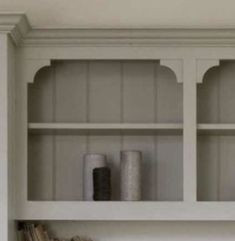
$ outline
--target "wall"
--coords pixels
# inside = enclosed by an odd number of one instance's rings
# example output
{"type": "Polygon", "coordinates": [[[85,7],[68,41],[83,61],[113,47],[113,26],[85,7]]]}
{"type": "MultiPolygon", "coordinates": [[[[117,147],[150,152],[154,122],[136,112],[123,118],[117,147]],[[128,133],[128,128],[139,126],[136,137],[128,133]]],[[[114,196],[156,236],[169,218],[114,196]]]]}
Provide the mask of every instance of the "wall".
{"type": "MultiPolygon", "coordinates": [[[[41,0],[37,1],[33,0],[0,0],[0,11],[26,12],[32,25],[36,27],[64,27],[68,26],[75,27],[129,27],[148,28],[160,26],[196,26],[201,27],[212,26],[235,26],[235,16],[234,12],[235,4],[235,0],[174,0],[111,0],[41,0]]],[[[234,240],[235,234],[235,222],[156,222],[144,223],[140,222],[120,223],[103,223],[96,222],[88,224],[76,223],[73,225],[66,223],[74,231],[76,225],[86,234],[103,241],[110,235],[116,240],[120,240],[119,235],[121,232],[124,236],[121,240],[148,240],[159,240],[163,241],[174,240],[188,241],[219,240],[234,240]],[[103,232],[107,232],[107,237],[103,232]]],[[[66,236],[70,232],[69,228],[60,230],[60,233],[66,236]]],[[[61,228],[61,223],[54,224],[54,233],[61,228]]]]}
{"type": "Polygon", "coordinates": [[[37,1],[33,0],[0,0],[0,11],[15,11],[26,12],[33,26],[42,27],[56,26],[61,27],[69,26],[90,27],[150,27],[175,25],[200,26],[235,26],[235,16],[234,12],[235,4],[235,0],[173,0],[99,0],[41,0],[37,1]]]}

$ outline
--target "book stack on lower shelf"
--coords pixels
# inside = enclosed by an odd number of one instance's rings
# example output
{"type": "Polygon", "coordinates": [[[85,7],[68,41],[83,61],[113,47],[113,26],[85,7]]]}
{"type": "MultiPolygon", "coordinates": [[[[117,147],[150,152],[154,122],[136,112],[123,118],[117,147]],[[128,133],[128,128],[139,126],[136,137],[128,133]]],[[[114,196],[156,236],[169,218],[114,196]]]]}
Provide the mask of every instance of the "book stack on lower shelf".
{"type": "Polygon", "coordinates": [[[49,234],[47,230],[44,226],[40,224],[36,224],[27,222],[21,222],[20,224],[19,222],[18,233],[18,241],[92,241],[91,239],[87,238],[82,238],[79,236],[75,236],[71,238],[63,238],[51,237],[49,234]]]}

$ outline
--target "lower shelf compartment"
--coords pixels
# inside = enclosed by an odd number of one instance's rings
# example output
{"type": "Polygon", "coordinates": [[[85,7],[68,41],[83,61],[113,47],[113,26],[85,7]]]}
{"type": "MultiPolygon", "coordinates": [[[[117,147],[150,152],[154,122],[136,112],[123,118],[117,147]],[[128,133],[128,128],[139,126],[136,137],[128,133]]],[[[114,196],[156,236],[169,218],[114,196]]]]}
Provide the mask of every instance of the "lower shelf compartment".
{"type": "Polygon", "coordinates": [[[192,239],[197,241],[220,240],[233,240],[235,231],[234,228],[234,222],[190,222],[186,221],[176,222],[163,222],[129,221],[52,221],[36,221],[37,223],[41,223],[48,231],[50,237],[64,238],[61,240],[67,240],[72,237],[78,235],[84,240],[89,241],[89,239],[96,241],[121,241],[125,240],[132,241],[163,241],[176,240],[187,241],[192,239]]]}
{"type": "Polygon", "coordinates": [[[28,140],[28,200],[33,201],[83,201],[83,171],[84,155],[88,153],[94,153],[105,154],[107,157],[107,164],[111,171],[112,201],[120,201],[120,151],[125,150],[136,150],[141,151],[142,155],[141,170],[141,190],[142,194],[141,200],[146,201],[183,201],[183,139],[182,135],[167,136],[153,135],[113,135],[109,136],[83,135],[79,136],[69,135],[29,135],[28,140]]]}
{"type": "Polygon", "coordinates": [[[92,220],[103,221],[108,220],[119,221],[123,220],[130,221],[140,220],[145,221],[174,221],[178,220],[185,221],[201,221],[205,220],[217,221],[221,220],[228,221],[235,221],[235,202],[27,202],[19,208],[15,218],[17,220],[69,220],[73,221],[92,220]]]}
{"type": "Polygon", "coordinates": [[[235,136],[227,135],[204,135],[198,136],[197,151],[197,201],[224,201],[228,202],[235,201],[235,168],[234,164],[235,148],[235,136]]]}

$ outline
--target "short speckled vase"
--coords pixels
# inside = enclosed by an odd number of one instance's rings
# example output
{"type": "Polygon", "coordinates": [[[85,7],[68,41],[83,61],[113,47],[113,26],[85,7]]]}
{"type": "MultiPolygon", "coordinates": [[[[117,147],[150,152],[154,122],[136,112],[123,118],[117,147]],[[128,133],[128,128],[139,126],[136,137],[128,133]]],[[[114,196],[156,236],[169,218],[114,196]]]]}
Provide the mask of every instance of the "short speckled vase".
{"type": "Polygon", "coordinates": [[[141,169],[142,155],[140,151],[121,151],[121,200],[126,201],[137,201],[141,200],[141,169]]]}
{"type": "Polygon", "coordinates": [[[94,200],[93,196],[94,194],[93,175],[93,171],[95,168],[106,167],[106,156],[101,154],[86,154],[84,155],[83,170],[83,199],[86,201],[92,201],[94,200]]]}

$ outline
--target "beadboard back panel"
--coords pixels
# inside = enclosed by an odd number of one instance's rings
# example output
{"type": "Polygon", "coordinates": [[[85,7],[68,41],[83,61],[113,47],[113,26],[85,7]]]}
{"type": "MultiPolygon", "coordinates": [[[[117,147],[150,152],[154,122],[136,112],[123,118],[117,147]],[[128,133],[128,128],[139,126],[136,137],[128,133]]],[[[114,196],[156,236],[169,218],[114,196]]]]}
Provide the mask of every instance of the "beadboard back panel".
{"type": "MultiPolygon", "coordinates": [[[[52,122],[65,123],[182,123],[182,103],[183,99],[182,84],[177,83],[174,75],[169,69],[160,66],[158,61],[54,61],[51,67],[46,67],[40,70],[35,77],[34,83],[28,85],[28,104],[29,122],[44,123],[52,122]]],[[[118,133],[106,135],[89,134],[75,135],[70,134],[64,135],[59,134],[51,135],[29,134],[28,147],[29,156],[28,161],[28,173],[29,177],[28,188],[28,199],[33,200],[82,200],[82,183],[83,155],[88,152],[107,153],[108,161],[112,171],[112,187],[114,200],[120,200],[119,171],[120,150],[135,149],[143,151],[143,176],[142,180],[143,200],[175,201],[183,199],[183,144],[181,135],[167,135],[118,133]]]]}
{"type": "MultiPolygon", "coordinates": [[[[235,158],[235,137],[231,135],[227,136],[221,135],[204,135],[198,137],[198,200],[203,201],[235,201],[235,168],[234,164],[235,158]]],[[[221,61],[220,66],[210,69],[205,76],[202,84],[198,84],[198,123],[220,123],[222,124],[235,122],[235,113],[234,109],[235,99],[235,61],[221,61]]]]}

